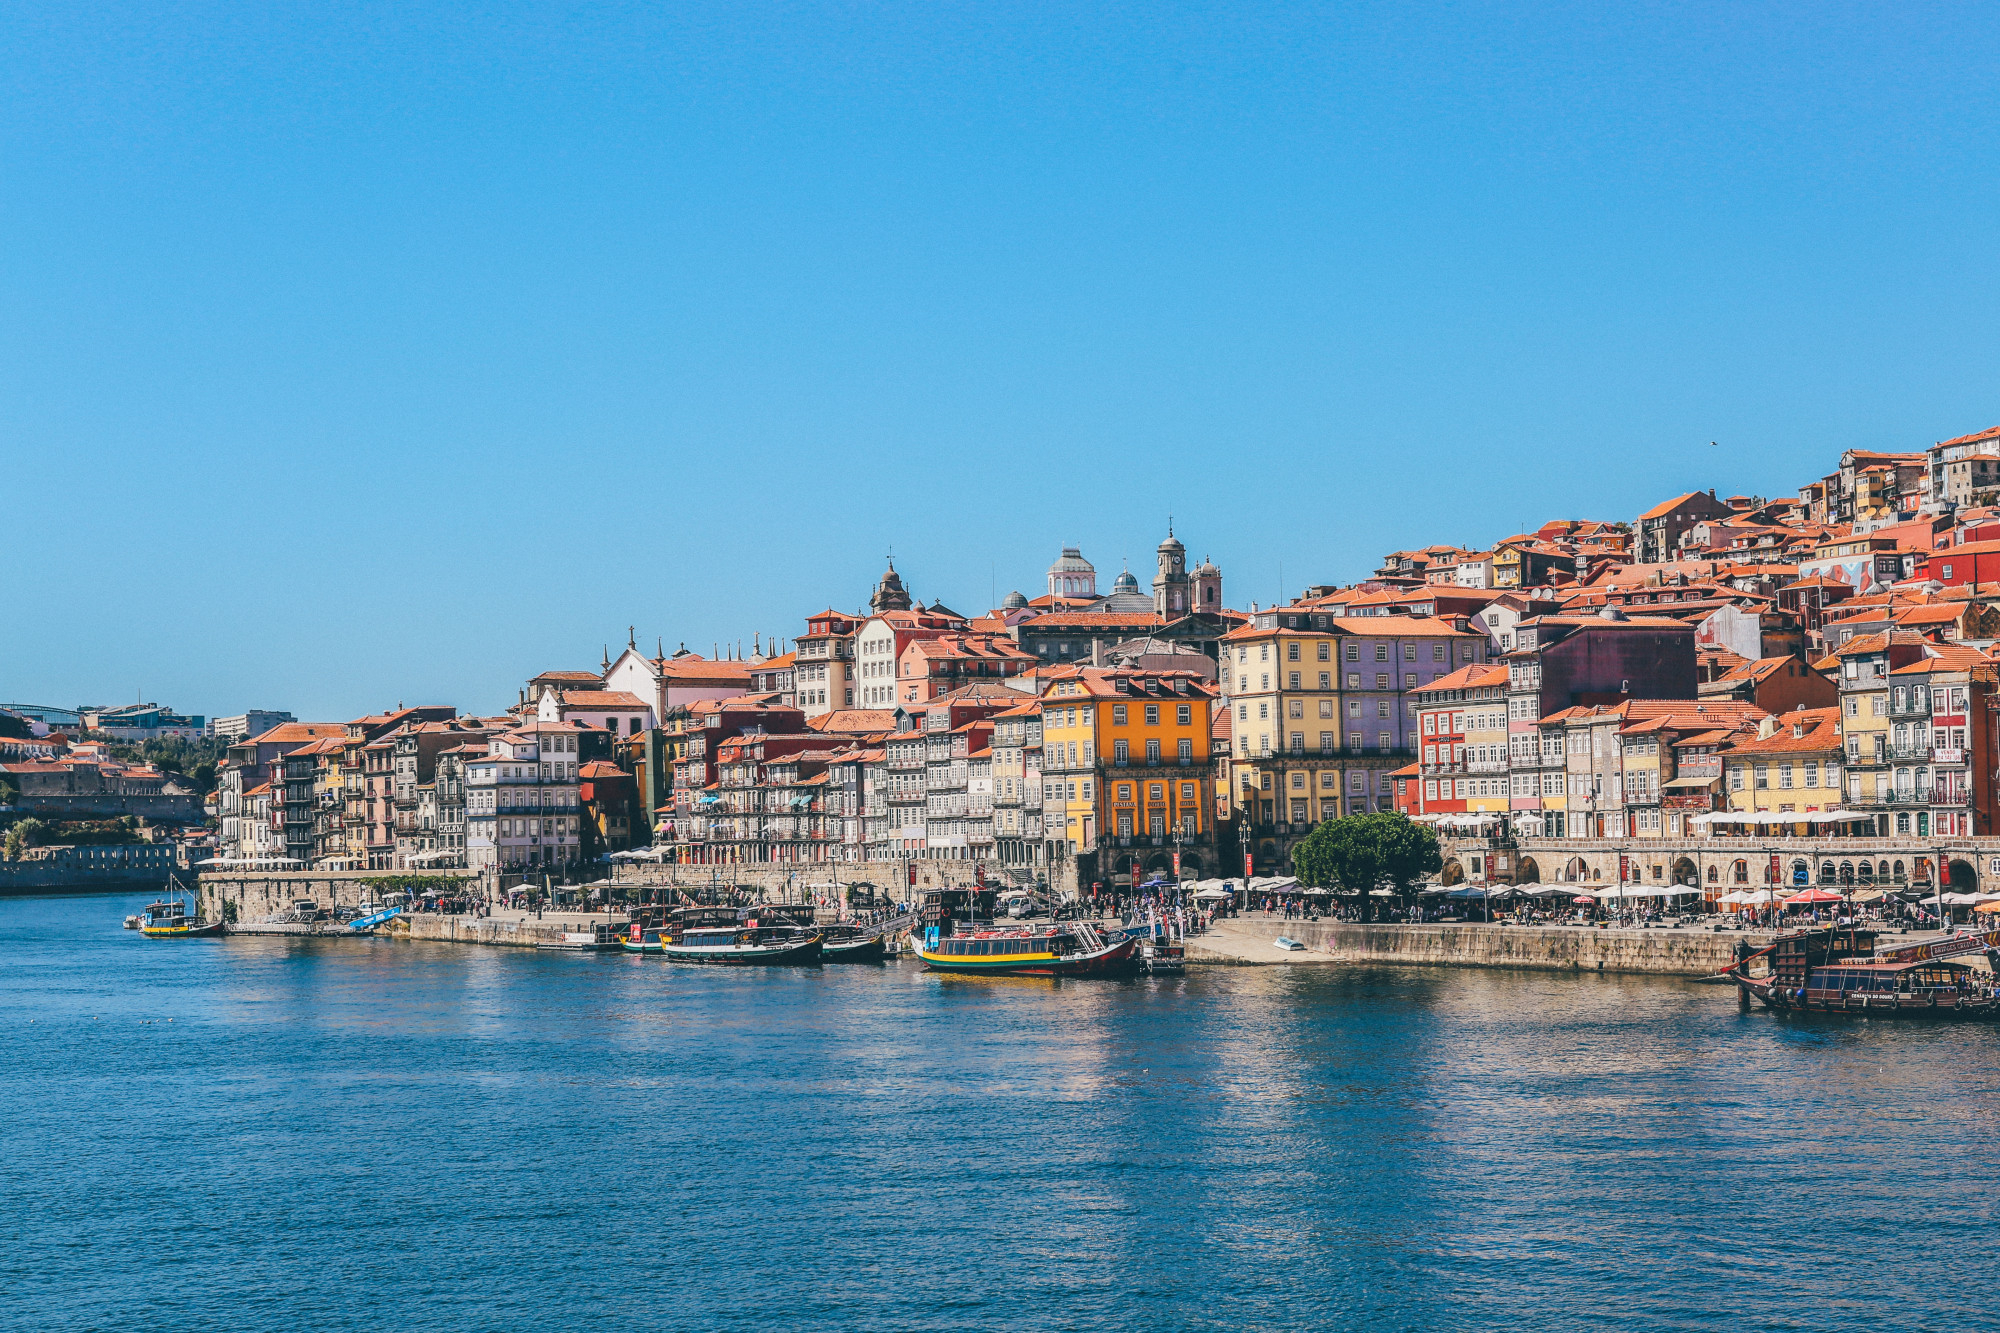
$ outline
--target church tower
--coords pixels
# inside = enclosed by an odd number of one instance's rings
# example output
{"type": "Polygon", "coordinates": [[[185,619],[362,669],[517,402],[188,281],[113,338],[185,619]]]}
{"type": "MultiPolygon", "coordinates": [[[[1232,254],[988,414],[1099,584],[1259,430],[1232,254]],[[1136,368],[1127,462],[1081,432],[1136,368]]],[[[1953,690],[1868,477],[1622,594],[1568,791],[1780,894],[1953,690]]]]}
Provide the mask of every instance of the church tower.
{"type": "Polygon", "coordinates": [[[1157,548],[1158,571],[1153,582],[1154,608],[1156,613],[1171,620],[1180,618],[1195,610],[1192,585],[1186,570],[1186,550],[1174,535],[1170,524],[1168,537],[1157,548]]]}
{"type": "Polygon", "coordinates": [[[912,601],[891,561],[882,579],[876,588],[870,600],[870,607],[877,613],[890,610],[911,610],[912,601]]]}

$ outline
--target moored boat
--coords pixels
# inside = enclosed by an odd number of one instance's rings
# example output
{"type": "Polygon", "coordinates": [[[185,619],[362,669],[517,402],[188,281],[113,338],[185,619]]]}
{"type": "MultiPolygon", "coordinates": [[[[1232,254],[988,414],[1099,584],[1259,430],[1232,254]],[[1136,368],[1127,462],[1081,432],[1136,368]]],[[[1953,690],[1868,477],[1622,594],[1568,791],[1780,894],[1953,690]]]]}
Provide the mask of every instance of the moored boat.
{"type": "Polygon", "coordinates": [[[1138,969],[1139,940],[1127,937],[1107,942],[1085,923],[1069,925],[974,929],[943,936],[933,926],[915,949],[928,970],[951,973],[1046,976],[1129,976],[1138,969]]]}
{"type": "Polygon", "coordinates": [[[751,922],[732,926],[683,929],[662,940],[661,952],[669,961],[730,965],[804,964],[821,961],[823,936],[791,926],[761,926],[751,922]]]}
{"type": "Polygon", "coordinates": [[[1964,933],[1875,952],[1873,933],[1859,930],[1821,930],[1782,936],[1765,949],[1743,957],[1725,973],[1747,994],[1772,1010],[1986,1020],[2000,1018],[2000,993],[1991,964],[2000,951],[2000,932],[1964,933]],[[1989,970],[1981,971],[1951,958],[1985,953],[1989,970]],[[1766,965],[1762,975],[1753,971],[1759,960],[1766,965]]]}
{"type": "Polygon", "coordinates": [[[886,957],[884,935],[879,930],[871,933],[866,928],[854,925],[834,925],[823,929],[824,941],[821,959],[826,962],[880,962],[886,957]]]}
{"type": "Polygon", "coordinates": [[[203,922],[194,913],[190,898],[174,879],[171,883],[173,891],[168,898],[151,904],[140,917],[138,928],[146,938],[188,938],[222,935],[223,925],[222,921],[203,922]]]}

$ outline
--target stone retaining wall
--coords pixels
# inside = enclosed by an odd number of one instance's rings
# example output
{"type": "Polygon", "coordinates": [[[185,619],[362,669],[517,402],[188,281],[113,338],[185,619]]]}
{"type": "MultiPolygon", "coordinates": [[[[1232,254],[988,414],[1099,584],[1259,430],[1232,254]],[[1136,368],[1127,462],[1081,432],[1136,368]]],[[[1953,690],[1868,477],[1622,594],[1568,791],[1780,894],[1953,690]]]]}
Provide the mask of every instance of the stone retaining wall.
{"type": "MultiPolygon", "coordinates": [[[[1314,953],[1349,962],[1508,967],[1546,970],[1641,973],[1694,976],[1714,974],[1730,964],[1743,934],[1674,929],[1642,930],[1549,929],[1482,925],[1421,925],[1286,921],[1269,921],[1269,939],[1283,934],[1307,944],[1314,953]]],[[[1205,947],[1199,937],[1189,943],[1190,962],[1242,962],[1224,950],[1205,947]]],[[[1282,961],[1283,955],[1273,949],[1271,961],[1282,961]]]]}

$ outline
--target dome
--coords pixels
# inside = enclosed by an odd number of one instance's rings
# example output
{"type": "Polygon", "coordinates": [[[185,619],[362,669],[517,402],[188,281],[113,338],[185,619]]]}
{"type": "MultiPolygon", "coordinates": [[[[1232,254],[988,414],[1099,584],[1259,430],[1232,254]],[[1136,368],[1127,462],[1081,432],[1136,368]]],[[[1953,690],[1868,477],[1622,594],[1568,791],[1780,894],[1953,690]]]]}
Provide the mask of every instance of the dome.
{"type": "Polygon", "coordinates": [[[1137,593],[1139,589],[1136,577],[1127,569],[1116,577],[1112,586],[1112,594],[1127,593],[1137,593]]]}
{"type": "Polygon", "coordinates": [[[1079,547],[1065,547],[1057,561],[1052,564],[1048,572],[1052,575],[1075,573],[1095,574],[1094,565],[1081,556],[1079,547]]]}
{"type": "Polygon", "coordinates": [[[1029,605],[1028,600],[1019,590],[1013,590],[1002,600],[1002,608],[1008,610],[1025,608],[1029,605]]]}
{"type": "Polygon", "coordinates": [[[1184,552],[1186,547],[1172,534],[1171,528],[1168,535],[1158,547],[1158,551],[1163,552],[1173,551],[1184,552]]]}
{"type": "Polygon", "coordinates": [[[1198,577],[1205,576],[1220,576],[1220,570],[1210,559],[1205,558],[1203,562],[1192,572],[1198,577]]]}

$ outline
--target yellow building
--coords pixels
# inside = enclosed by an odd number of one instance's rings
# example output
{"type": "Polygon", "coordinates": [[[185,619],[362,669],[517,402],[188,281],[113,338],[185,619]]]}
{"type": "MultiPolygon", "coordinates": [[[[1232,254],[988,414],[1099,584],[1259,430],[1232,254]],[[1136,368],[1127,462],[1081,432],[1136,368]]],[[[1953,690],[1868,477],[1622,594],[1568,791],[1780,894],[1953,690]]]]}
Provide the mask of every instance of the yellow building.
{"type": "Polygon", "coordinates": [[[1219,666],[1223,705],[1231,710],[1230,799],[1242,850],[1253,854],[1260,873],[1289,873],[1292,846],[1318,822],[1346,814],[1394,810],[1393,773],[1418,756],[1417,693],[1465,666],[1486,661],[1489,640],[1442,619],[1396,615],[1333,615],[1311,603],[1259,611],[1251,622],[1224,636],[1219,666]]]}
{"type": "Polygon", "coordinates": [[[1843,805],[1843,738],[1839,708],[1808,709],[1761,720],[1754,734],[1741,736],[1723,752],[1727,806],[1730,811],[1783,813],[1832,810],[1843,805]]]}
{"type": "Polygon", "coordinates": [[[1098,876],[1121,873],[1136,862],[1148,870],[1169,867],[1173,850],[1213,841],[1213,820],[1206,786],[1211,779],[1212,687],[1193,672],[1083,668],[1051,678],[1041,693],[1045,837],[1063,839],[1074,856],[1098,854],[1098,876]]]}
{"type": "Polygon", "coordinates": [[[1833,673],[1840,692],[1840,726],[1843,739],[1843,763],[1847,789],[1844,802],[1851,807],[1881,806],[1883,813],[1879,833],[1887,833],[1888,806],[1893,789],[1890,747],[1889,673],[1926,655],[1926,639],[1915,631],[1893,630],[1882,633],[1855,636],[1816,665],[1816,669],[1833,673]]]}

